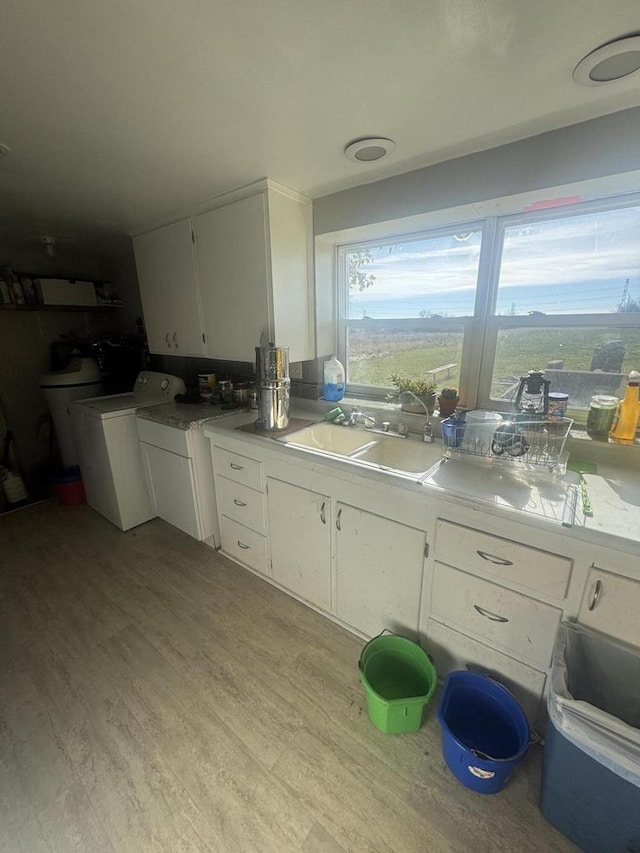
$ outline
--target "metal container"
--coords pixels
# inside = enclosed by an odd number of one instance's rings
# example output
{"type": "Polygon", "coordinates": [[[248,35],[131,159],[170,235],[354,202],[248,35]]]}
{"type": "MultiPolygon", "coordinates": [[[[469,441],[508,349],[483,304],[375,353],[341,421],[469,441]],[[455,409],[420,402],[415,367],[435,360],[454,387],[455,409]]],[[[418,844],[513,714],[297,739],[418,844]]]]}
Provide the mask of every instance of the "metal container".
{"type": "Polygon", "coordinates": [[[262,429],[271,430],[285,429],[289,423],[290,391],[290,379],[279,382],[272,382],[262,381],[258,389],[259,424],[262,429]]]}
{"type": "Polygon", "coordinates": [[[256,347],[256,361],[257,379],[260,384],[264,382],[276,382],[285,380],[289,380],[289,348],[285,346],[277,346],[271,344],[261,347],[256,347]]]}

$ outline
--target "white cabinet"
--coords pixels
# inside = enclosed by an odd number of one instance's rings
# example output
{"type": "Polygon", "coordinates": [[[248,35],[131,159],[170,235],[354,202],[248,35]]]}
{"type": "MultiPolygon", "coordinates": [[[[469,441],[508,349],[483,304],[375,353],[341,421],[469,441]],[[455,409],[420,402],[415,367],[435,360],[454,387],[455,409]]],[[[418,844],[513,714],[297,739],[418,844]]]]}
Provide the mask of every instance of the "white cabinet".
{"type": "Polygon", "coordinates": [[[430,611],[434,618],[445,624],[453,625],[487,643],[536,666],[546,669],[550,663],[555,634],[562,615],[561,610],[499,585],[435,562],[430,611]]]}
{"type": "Polygon", "coordinates": [[[152,502],[158,516],[194,538],[216,547],[219,539],[216,507],[211,470],[210,448],[202,430],[184,430],[138,417],[136,421],[147,483],[152,502]]]}
{"type": "Polygon", "coordinates": [[[195,491],[195,485],[191,460],[151,445],[142,443],[141,447],[150,492],[155,509],[158,516],[194,538],[199,538],[197,514],[192,496],[195,491]]]}
{"type": "Polygon", "coordinates": [[[262,461],[250,457],[231,448],[214,445],[212,449],[212,458],[218,509],[222,552],[249,568],[262,574],[268,574],[268,545],[266,535],[266,510],[264,490],[264,467],[262,461]]]}
{"type": "Polygon", "coordinates": [[[186,219],[134,237],[133,242],[149,350],[154,353],[176,355],[201,355],[205,353],[195,261],[191,222],[186,219]]]}
{"type": "Polygon", "coordinates": [[[578,621],[589,627],[636,646],[640,645],[640,581],[616,575],[593,566],[590,571],[578,617],[578,621]]]}
{"type": "Polygon", "coordinates": [[[335,523],[336,533],[336,600],[335,613],[342,621],[371,637],[388,628],[414,637],[418,629],[425,547],[425,532],[342,503],[337,503],[335,523]]]}
{"type": "Polygon", "coordinates": [[[252,362],[262,334],[270,340],[289,347],[292,362],[314,358],[313,311],[311,280],[311,201],[268,182],[263,182],[249,195],[236,199],[232,194],[229,201],[194,218],[198,275],[203,310],[206,350],[208,357],[252,362]]]}
{"type": "Polygon", "coordinates": [[[271,575],[273,579],[297,595],[326,611],[331,611],[331,499],[325,495],[270,478],[267,482],[268,496],[269,534],[271,557],[271,575]]]}

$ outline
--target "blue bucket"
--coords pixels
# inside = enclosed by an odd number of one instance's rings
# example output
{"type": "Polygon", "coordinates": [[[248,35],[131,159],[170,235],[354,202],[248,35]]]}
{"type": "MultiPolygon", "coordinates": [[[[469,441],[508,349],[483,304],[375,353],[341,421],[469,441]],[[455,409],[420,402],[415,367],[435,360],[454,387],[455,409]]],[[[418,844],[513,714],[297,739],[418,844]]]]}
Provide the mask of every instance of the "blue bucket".
{"type": "Polygon", "coordinates": [[[522,708],[506,688],[485,675],[466,671],[454,671],[447,676],[436,713],[443,733],[443,756],[448,767],[461,783],[477,793],[493,794],[503,789],[515,768],[524,758],[531,740],[530,729],[522,708]]]}

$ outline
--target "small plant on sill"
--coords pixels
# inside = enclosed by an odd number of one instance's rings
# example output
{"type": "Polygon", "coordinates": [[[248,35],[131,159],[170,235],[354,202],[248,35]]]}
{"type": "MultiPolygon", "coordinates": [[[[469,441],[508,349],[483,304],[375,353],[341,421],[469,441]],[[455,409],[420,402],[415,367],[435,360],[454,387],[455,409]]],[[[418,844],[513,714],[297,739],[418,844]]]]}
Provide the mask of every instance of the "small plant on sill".
{"type": "Polygon", "coordinates": [[[423,409],[415,400],[411,400],[411,393],[423,401],[431,415],[435,407],[436,397],[436,385],[432,380],[426,379],[415,379],[397,374],[392,374],[389,379],[396,390],[388,397],[392,401],[398,401],[404,411],[410,412],[423,413],[423,409]],[[406,391],[409,393],[404,396],[406,391]]]}
{"type": "Polygon", "coordinates": [[[454,413],[459,401],[458,389],[454,388],[442,388],[438,398],[438,404],[439,412],[441,417],[448,417],[454,413]]]}

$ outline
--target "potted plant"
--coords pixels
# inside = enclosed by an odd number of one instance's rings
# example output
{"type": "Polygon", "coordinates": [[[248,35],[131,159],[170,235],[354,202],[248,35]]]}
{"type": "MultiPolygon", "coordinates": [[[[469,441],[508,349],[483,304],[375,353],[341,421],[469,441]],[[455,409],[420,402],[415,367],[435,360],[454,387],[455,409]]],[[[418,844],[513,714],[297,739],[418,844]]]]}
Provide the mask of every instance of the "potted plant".
{"type": "Polygon", "coordinates": [[[390,396],[391,400],[398,401],[401,405],[402,410],[406,412],[424,414],[424,409],[416,399],[416,397],[423,402],[430,415],[434,411],[436,399],[436,385],[431,379],[415,379],[393,373],[390,378],[395,390],[390,396]]]}
{"type": "Polygon", "coordinates": [[[443,418],[451,416],[454,413],[459,401],[458,390],[455,388],[442,388],[438,397],[438,405],[440,416],[443,418]]]}

